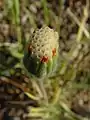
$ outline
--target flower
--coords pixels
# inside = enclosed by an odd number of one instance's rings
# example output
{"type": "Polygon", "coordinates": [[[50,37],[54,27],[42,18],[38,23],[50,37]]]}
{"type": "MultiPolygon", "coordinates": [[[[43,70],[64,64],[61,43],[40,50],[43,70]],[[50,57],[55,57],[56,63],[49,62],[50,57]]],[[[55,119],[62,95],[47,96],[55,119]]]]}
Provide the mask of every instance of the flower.
{"type": "Polygon", "coordinates": [[[36,77],[40,78],[45,77],[51,74],[55,71],[57,65],[58,55],[58,50],[59,46],[58,39],[59,37],[57,32],[56,32],[52,29],[46,26],[44,26],[41,28],[36,30],[32,35],[29,42],[27,44],[24,56],[23,61],[25,67],[28,71],[30,73],[36,77]]]}

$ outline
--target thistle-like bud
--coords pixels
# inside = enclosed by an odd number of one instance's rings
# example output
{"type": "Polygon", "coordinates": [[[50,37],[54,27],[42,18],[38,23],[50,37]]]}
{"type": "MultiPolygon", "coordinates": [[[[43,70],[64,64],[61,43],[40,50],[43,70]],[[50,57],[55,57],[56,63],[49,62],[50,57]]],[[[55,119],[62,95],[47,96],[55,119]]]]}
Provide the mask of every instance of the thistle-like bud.
{"type": "Polygon", "coordinates": [[[32,35],[29,42],[28,43],[26,47],[25,53],[24,55],[23,62],[25,67],[28,71],[30,73],[36,77],[40,78],[45,77],[52,74],[55,70],[57,66],[58,54],[58,45],[59,47],[58,38],[59,38],[58,33],[46,26],[44,26],[40,29],[37,29],[32,35]]]}

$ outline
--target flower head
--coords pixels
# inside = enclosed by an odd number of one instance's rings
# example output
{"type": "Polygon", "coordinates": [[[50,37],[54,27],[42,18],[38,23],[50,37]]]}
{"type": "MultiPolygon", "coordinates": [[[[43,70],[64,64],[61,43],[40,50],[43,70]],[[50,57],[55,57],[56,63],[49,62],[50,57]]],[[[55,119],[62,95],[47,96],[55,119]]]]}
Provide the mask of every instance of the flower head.
{"type": "Polygon", "coordinates": [[[23,58],[24,65],[28,71],[30,73],[36,76],[37,77],[42,77],[46,76],[54,71],[55,65],[56,67],[55,63],[57,63],[58,53],[58,44],[59,46],[58,41],[58,33],[46,26],[44,26],[40,29],[37,29],[32,35],[29,42],[28,42],[25,55],[24,56],[24,60],[23,58]]]}

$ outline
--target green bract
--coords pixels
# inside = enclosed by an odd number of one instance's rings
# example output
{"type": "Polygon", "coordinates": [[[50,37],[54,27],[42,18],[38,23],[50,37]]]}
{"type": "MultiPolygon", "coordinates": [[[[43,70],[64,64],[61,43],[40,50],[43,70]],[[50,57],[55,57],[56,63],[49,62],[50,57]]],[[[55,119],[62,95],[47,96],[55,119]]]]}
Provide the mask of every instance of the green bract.
{"type": "Polygon", "coordinates": [[[55,70],[57,65],[58,55],[58,47],[59,43],[58,42],[58,37],[59,39],[58,33],[46,26],[44,26],[40,29],[37,29],[32,35],[29,42],[28,43],[26,47],[25,53],[24,55],[23,62],[25,67],[28,71],[28,72],[36,77],[40,78],[48,76],[52,74],[55,70]]]}

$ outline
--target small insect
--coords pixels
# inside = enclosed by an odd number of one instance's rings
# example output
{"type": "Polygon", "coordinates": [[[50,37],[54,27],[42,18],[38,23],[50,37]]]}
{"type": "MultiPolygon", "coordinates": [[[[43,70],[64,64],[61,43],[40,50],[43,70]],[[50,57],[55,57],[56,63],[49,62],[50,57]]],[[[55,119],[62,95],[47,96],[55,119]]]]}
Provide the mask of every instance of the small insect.
{"type": "Polygon", "coordinates": [[[45,63],[43,62],[48,62],[48,60],[49,60],[47,56],[43,56],[41,59],[41,62],[45,63]]]}
{"type": "Polygon", "coordinates": [[[31,54],[32,50],[32,45],[30,43],[28,47],[28,52],[30,52],[31,54]]]}
{"type": "Polygon", "coordinates": [[[55,56],[56,54],[56,49],[55,47],[52,51],[52,56],[55,56]]]}

